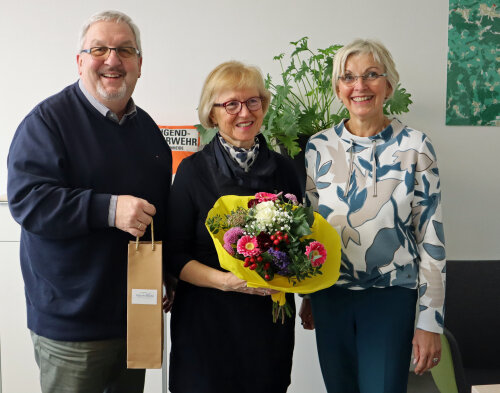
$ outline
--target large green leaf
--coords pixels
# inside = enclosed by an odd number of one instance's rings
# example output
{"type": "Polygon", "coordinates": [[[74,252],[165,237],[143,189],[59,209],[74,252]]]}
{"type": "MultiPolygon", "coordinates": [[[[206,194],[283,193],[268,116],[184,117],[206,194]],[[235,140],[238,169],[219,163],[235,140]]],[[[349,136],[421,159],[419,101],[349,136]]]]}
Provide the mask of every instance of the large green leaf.
{"type": "Polygon", "coordinates": [[[301,150],[297,141],[297,136],[293,137],[284,135],[280,135],[276,138],[280,144],[286,149],[288,154],[292,157],[293,157],[298,154],[301,150]]]}
{"type": "Polygon", "coordinates": [[[384,114],[388,115],[391,114],[398,114],[405,113],[409,111],[408,106],[413,102],[410,98],[411,94],[407,93],[406,89],[402,88],[400,84],[398,84],[393,96],[385,103],[384,108],[384,114]]]}
{"type": "Polygon", "coordinates": [[[211,128],[207,129],[205,128],[200,124],[196,124],[195,126],[198,131],[200,134],[201,144],[204,145],[209,143],[217,133],[217,129],[215,128],[211,128]]]}

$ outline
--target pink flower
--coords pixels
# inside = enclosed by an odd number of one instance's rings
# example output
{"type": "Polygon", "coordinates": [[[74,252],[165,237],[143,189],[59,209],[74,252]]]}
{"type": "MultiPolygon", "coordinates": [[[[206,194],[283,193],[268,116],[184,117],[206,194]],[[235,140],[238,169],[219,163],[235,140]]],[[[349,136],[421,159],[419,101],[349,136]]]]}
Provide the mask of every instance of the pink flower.
{"type": "Polygon", "coordinates": [[[273,194],[264,192],[260,192],[255,194],[255,198],[257,199],[259,203],[269,201],[275,201],[278,197],[279,194],[273,194]]]}
{"type": "Polygon", "coordinates": [[[261,251],[258,246],[258,243],[256,238],[251,236],[245,235],[238,240],[237,245],[237,252],[242,255],[250,257],[258,255],[262,252],[261,251]]]}
{"type": "Polygon", "coordinates": [[[235,253],[234,250],[231,244],[227,243],[224,243],[223,247],[232,257],[235,253]]]}
{"type": "Polygon", "coordinates": [[[307,247],[306,245],[306,250],[305,255],[307,255],[309,260],[311,261],[311,265],[315,267],[322,265],[326,261],[327,253],[325,247],[321,243],[317,241],[312,241],[307,247]]]}
{"type": "Polygon", "coordinates": [[[295,205],[298,205],[298,201],[296,196],[294,194],[288,193],[284,195],[286,199],[287,198],[290,201],[295,205]]]}
{"type": "Polygon", "coordinates": [[[243,235],[244,231],[239,227],[235,227],[231,228],[225,233],[223,237],[224,243],[226,243],[230,245],[235,244],[242,235],[243,235]]]}

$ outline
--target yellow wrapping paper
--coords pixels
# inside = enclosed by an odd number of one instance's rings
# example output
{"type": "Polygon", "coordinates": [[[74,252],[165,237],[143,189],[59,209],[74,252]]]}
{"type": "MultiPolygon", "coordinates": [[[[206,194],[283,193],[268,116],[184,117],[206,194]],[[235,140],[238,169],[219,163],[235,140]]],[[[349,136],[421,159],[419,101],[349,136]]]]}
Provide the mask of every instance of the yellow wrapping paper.
{"type": "MultiPolygon", "coordinates": [[[[285,293],[293,293],[308,294],[329,287],[335,283],[339,277],[341,248],[340,238],[336,230],[318,213],[314,213],[314,222],[311,228],[313,233],[303,238],[312,238],[322,243],[327,251],[327,258],[321,269],[322,273],[300,281],[295,280],[295,286],[287,277],[276,275],[269,281],[264,280],[258,273],[243,266],[244,262],[231,256],[223,247],[223,236],[226,231],[220,231],[215,235],[207,228],[214,242],[221,267],[231,272],[241,279],[247,281],[247,287],[258,287],[275,289],[281,292],[272,295],[272,300],[282,306],[286,303],[285,293]]],[[[207,215],[207,220],[218,215],[223,217],[238,207],[243,207],[247,210],[247,203],[255,196],[241,196],[227,195],[218,199],[207,215]]]]}

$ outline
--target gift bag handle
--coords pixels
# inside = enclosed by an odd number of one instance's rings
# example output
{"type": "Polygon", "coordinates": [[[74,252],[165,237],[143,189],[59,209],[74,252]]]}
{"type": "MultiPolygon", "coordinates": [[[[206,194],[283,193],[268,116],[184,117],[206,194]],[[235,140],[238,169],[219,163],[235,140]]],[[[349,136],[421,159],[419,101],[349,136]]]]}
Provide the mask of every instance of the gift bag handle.
{"type": "MultiPolygon", "coordinates": [[[[153,220],[151,222],[151,236],[152,240],[151,241],[152,247],[152,251],[156,250],[155,249],[154,235],[154,231],[153,220]]],[[[139,245],[139,238],[137,235],[136,240],[136,251],[138,251],[139,245]]]]}

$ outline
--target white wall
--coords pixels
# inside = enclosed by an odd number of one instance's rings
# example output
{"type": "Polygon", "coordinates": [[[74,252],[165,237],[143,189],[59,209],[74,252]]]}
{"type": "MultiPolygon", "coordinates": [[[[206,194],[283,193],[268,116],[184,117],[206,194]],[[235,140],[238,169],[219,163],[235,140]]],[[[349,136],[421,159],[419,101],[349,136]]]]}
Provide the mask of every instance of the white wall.
{"type": "MultiPolygon", "coordinates": [[[[273,56],[288,50],[288,42],[307,35],[312,48],[325,47],[337,42],[344,44],[357,37],[377,38],[386,44],[394,56],[403,84],[412,95],[414,103],[409,114],[399,117],[406,123],[429,134],[437,150],[441,172],[448,259],[500,259],[500,221],[496,203],[500,192],[497,156],[500,145],[500,127],[445,127],[446,56],[447,52],[448,0],[348,0],[254,0],[250,2],[236,2],[232,0],[153,0],[140,2],[129,0],[88,0],[81,2],[62,0],[34,0],[14,1],[0,0],[0,41],[2,52],[0,63],[0,118],[2,122],[0,136],[0,195],[6,192],[6,160],[9,144],[17,125],[36,103],[76,80],[77,72],[75,59],[78,28],[88,15],[104,9],[119,9],[131,15],[141,29],[144,49],[143,75],[138,83],[134,98],[159,124],[180,125],[197,123],[196,108],[202,83],[208,72],[223,60],[236,59],[258,65],[263,71],[277,77],[279,72],[278,64],[272,61],[273,56]]],[[[319,381],[317,365],[313,367],[312,376],[307,370],[310,362],[315,362],[312,334],[300,333],[297,338],[297,350],[291,391],[322,391],[307,385],[319,381]]],[[[1,252],[2,275],[7,274],[21,287],[17,254],[1,252]]],[[[34,364],[30,348],[25,355],[25,367],[34,364]]],[[[3,380],[10,359],[2,358],[3,380]]],[[[16,321],[18,332],[24,334],[24,321],[16,321]]],[[[10,340],[2,335],[2,352],[10,340]]],[[[5,298],[0,298],[1,309],[5,309],[5,298]]],[[[3,217],[0,226],[6,225],[3,217]]]]}
{"type": "Polygon", "coordinates": [[[500,184],[495,157],[500,145],[499,127],[445,127],[445,107],[448,0],[380,0],[376,1],[360,0],[341,1],[335,0],[254,0],[250,2],[189,0],[179,1],[152,0],[139,2],[128,0],[88,0],[84,2],[35,0],[14,1],[0,0],[0,42],[3,49],[0,64],[0,118],[2,122],[0,136],[0,194],[5,193],[6,175],[5,164],[9,143],[18,124],[34,105],[77,79],[76,56],[77,30],[85,18],[93,12],[109,8],[117,8],[131,15],[142,29],[144,53],[143,75],[136,88],[135,100],[160,124],[193,124],[197,122],[196,109],[202,83],[208,72],[217,64],[228,59],[238,59],[258,65],[265,72],[278,77],[279,67],[272,57],[288,49],[288,42],[307,35],[313,48],[327,46],[333,43],[346,43],[356,37],[373,37],[382,40],[392,52],[398,67],[403,85],[412,93],[413,104],[410,113],[401,117],[406,123],[429,134],[437,149],[442,180],[448,259],[498,259],[500,255],[500,222],[495,203],[500,190],[500,184]]]}

